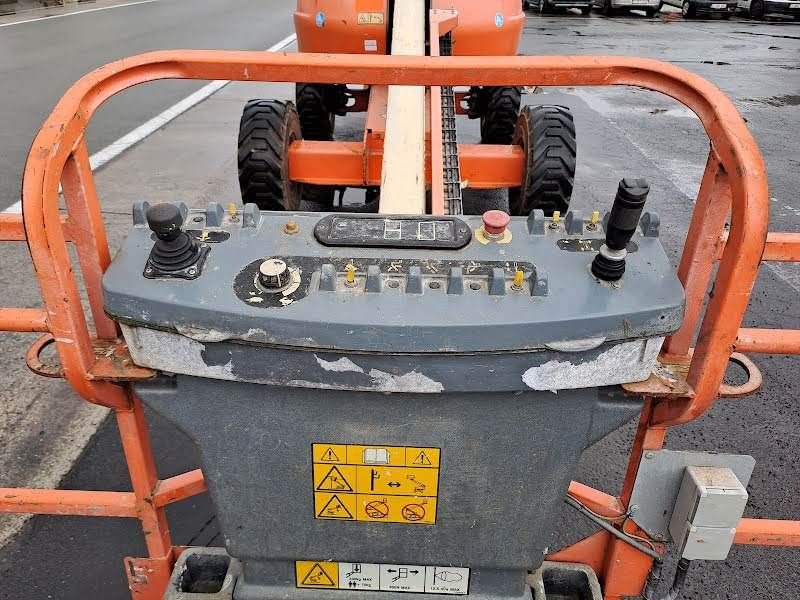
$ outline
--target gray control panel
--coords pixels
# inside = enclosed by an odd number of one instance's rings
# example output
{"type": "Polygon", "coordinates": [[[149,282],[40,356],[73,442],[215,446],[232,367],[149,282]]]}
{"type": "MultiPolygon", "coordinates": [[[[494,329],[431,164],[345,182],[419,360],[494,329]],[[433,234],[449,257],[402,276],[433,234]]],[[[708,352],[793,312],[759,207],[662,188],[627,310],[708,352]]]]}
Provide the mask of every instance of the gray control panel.
{"type": "MultiPolygon", "coordinates": [[[[453,374],[452,361],[465,354],[488,353],[502,366],[495,378],[500,389],[559,389],[578,386],[582,372],[594,371],[601,385],[647,378],[664,336],[678,328],[682,320],[684,293],[658,240],[658,216],[645,212],[628,246],[624,278],[606,282],[593,275],[590,265],[604,242],[604,221],[585,219],[575,211],[554,220],[537,211],[527,218],[515,217],[499,232],[489,232],[481,216],[433,217],[304,213],[260,213],[254,205],[230,212],[213,203],[204,211],[178,206],[185,233],[202,253],[202,264],[188,267],[168,251],[158,252],[157,239],[146,221],[147,203],[134,206],[134,228],[104,277],[105,311],[121,323],[136,362],[169,372],[275,384],[318,385],[359,389],[395,389],[397,376],[426,373],[413,391],[473,390],[472,375],[453,374]],[[182,269],[168,273],[153,262],[163,255],[182,269]],[[383,358],[391,355],[394,376],[369,377],[368,372],[386,373],[383,358]],[[271,346],[269,357],[257,350],[271,346]]],[[[477,388],[486,372],[473,372],[477,388]]],[[[164,231],[175,231],[165,216],[164,231]]]]}

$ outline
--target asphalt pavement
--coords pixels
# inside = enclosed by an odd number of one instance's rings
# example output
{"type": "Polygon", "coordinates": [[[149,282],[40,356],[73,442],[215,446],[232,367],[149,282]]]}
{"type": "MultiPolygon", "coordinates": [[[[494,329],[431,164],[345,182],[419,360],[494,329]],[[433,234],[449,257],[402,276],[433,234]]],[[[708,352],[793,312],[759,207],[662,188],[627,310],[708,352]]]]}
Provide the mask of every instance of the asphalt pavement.
{"type": "MultiPolygon", "coordinates": [[[[265,49],[294,31],[288,0],[157,0],[149,3],[99,2],[93,7],[123,5],[109,10],[86,12],[88,5],[73,8],[78,14],[57,18],[29,21],[40,15],[62,13],[66,11],[36,11],[13,18],[0,19],[0,23],[23,19],[28,22],[0,28],[0,113],[4,122],[0,132],[0,210],[19,200],[21,174],[28,148],[39,127],[63,93],[80,77],[95,68],[115,60],[147,51],[178,48],[259,50],[265,49]]],[[[100,110],[89,131],[88,144],[92,151],[99,150],[200,87],[203,83],[171,81],[154,85],[144,85],[112,100],[100,110]]]]}
{"type": "MultiPolygon", "coordinates": [[[[522,49],[523,54],[624,54],[666,59],[711,80],[734,100],[762,147],[770,178],[773,230],[800,230],[800,150],[800,27],[795,24],[657,19],[584,17],[573,14],[528,17],[522,49]]],[[[624,176],[645,176],[651,184],[650,208],[660,212],[664,244],[676,263],[709,146],[700,125],[688,111],[670,99],[643,90],[615,88],[577,89],[539,89],[523,98],[527,104],[562,103],[574,109],[580,152],[573,205],[585,211],[609,206],[618,180],[624,176]]],[[[178,199],[194,205],[235,200],[235,129],[242,103],[250,97],[288,97],[290,87],[233,84],[104,168],[98,175],[98,185],[114,243],[125,233],[128,207],[135,200],[178,199]]],[[[701,420],[670,432],[667,447],[753,454],[757,462],[749,490],[748,516],[799,519],[800,469],[795,456],[800,445],[799,377],[796,358],[760,356],[754,358],[766,377],[763,390],[745,399],[719,401],[701,420]]],[[[129,599],[121,560],[124,555],[140,555],[145,552],[135,520],[35,516],[0,554],[0,598],[74,600],[91,597],[115,600],[129,599]]],[[[693,600],[798,599],[799,550],[735,547],[725,562],[699,564],[690,572],[684,597],[693,600]]],[[[746,321],[747,325],[800,328],[800,272],[795,264],[763,267],[746,321]]],[[[61,484],[66,488],[127,489],[129,485],[113,420],[105,420],[61,484]]],[[[630,424],[586,451],[576,478],[612,493],[619,488],[633,431],[630,424]]],[[[172,532],[176,544],[222,545],[210,500],[203,495],[169,507],[172,532]]],[[[160,476],[174,475],[198,465],[194,447],[184,435],[155,415],[149,415],[160,476]]],[[[552,541],[552,549],[591,530],[567,507],[556,516],[560,532],[552,541]]],[[[360,116],[337,120],[338,136],[357,136],[360,116]]],[[[476,137],[474,123],[461,122],[463,140],[476,137]]],[[[264,45],[286,36],[281,27],[264,45]]],[[[185,0],[164,0],[163,4],[183,4],[185,0]]]]}

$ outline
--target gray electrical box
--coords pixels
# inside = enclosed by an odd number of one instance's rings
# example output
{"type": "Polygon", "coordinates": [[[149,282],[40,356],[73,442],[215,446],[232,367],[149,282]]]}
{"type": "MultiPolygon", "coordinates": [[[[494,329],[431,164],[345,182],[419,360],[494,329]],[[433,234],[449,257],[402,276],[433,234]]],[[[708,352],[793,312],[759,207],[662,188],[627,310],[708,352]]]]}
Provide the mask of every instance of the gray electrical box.
{"type": "Polygon", "coordinates": [[[748,498],[747,491],[731,469],[725,467],[691,466],[686,468],[669,527],[671,535],[681,549],[681,558],[707,560],[725,560],[732,545],[737,526],[743,514],[748,498]]]}

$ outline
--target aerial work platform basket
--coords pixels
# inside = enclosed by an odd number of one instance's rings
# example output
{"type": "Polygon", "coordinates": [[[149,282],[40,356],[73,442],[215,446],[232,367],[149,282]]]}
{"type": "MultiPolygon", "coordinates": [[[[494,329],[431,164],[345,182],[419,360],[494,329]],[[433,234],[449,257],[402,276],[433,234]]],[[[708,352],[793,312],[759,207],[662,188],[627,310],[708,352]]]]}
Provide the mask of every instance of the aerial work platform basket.
{"type": "MultiPolygon", "coordinates": [[[[134,388],[157,377],[155,370],[135,364],[117,322],[107,315],[101,280],[112,263],[84,134],[95,111],[108,98],[137,84],[164,79],[342,83],[418,86],[594,86],[607,85],[634,86],[660,92],[684,104],[698,116],[710,140],[710,151],[677,273],[686,295],[682,326],[665,340],[654,373],[647,380],[623,385],[627,394],[643,403],[623,486],[614,494],[571,482],[566,499],[608,525],[586,539],[544,556],[549,563],[583,564],[597,574],[605,600],[618,600],[643,594],[651,572],[665,550],[665,537],[653,536],[651,527],[631,510],[633,494],[642,493],[643,462],[660,457],[668,428],[699,419],[719,397],[750,394],[761,385],[757,368],[743,353],[800,354],[800,331],[741,328],[761,261],[800,261],[800,233],[768,233],[769,198],[764,164],[756,144],[733,104],[715,86],[684,70],[658,61],[619,57],[420,57],[288,54],[254,52],[174,51],[146,54],[107,65],[81,79],[62,98],[34,140],[24,173],[22,215],[0,215],[0,239],[28,243],[42,294],[44,308],[0,308],[0,330],[44,333],[27,353],[28,364],[38,374],[65,378],[85,401],[111,408],[115,413],[132,484],[132,491],[0,489],[0,512],[135,518],[141,521],[149,557],[124,559],[133,599],[162,600],[180,551],[171,540],[165,507],[208,489],[200,469],[159,481],[141,402],[134,388]],[[734,387],[723,382],[730,360],[744,364],[750,375],[746,384],[734,387]],[[45,366],[40,357],[43,348],[54,343],[61,364],[56,368],[45,366]],[[66,210],[60,208],[60,187],[66,210]]],[[[744,518],[735,526],[734,544],[800,546],[800,522],[744,518]]],[[[513,171],[520,157],[485,149],[498,173],[513,171]]],[[[296,169],[312,171],[302,154],[313,149],[299,147],[295,151],[296,169]]],[[[409,508],[409,522],[422,517],[409,508]]]]}

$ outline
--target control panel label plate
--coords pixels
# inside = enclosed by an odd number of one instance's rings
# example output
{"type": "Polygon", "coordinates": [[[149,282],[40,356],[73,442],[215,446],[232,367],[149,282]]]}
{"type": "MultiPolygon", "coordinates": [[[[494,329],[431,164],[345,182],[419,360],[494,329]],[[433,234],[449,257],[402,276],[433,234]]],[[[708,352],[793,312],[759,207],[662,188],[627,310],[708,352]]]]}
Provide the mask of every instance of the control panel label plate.
{"type": "Polygon", "coordinates": [[[312,445],[312,471],[314,504],[314,515],[316,519],[434,525],[437,511],[440,455],[440,449],[426,447],[376,446],[317,443],[312,445]]]}
{"type": "Polygon", "coordinates": [[[358,591],[372,591],[405,592],[456,595],[467,595],[469,591],[470,569],[461,567],[339,562],[313,561],[296,561],[296,584],[298,588],[331,589],[358,591]]]}

